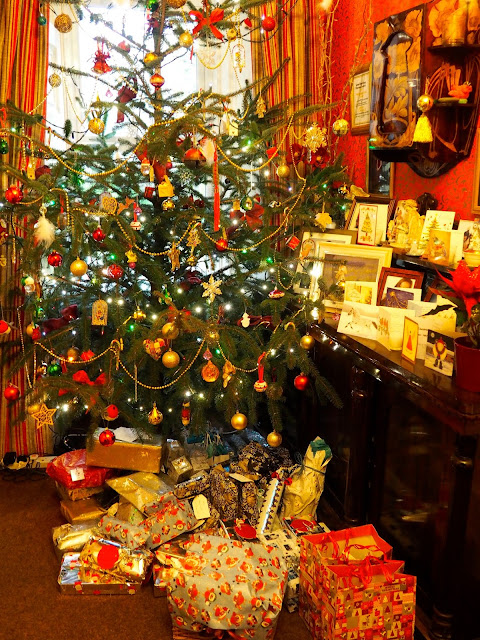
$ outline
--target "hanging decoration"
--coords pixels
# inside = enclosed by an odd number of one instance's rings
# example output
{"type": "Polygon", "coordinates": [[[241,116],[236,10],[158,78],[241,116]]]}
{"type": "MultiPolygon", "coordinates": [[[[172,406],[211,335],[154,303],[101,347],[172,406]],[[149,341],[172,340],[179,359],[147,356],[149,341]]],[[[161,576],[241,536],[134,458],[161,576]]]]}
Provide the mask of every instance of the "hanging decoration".
{"type": "Polygon", "coordinates": [[[149,413],[148,416],[148,422],[153,425],[157,425],[161,423],[163,420],[163,414],[157,409],[157,405],[154,401],[153,407],[149,413]]]}
{"type": "Polygon", "coordinates": [[[108,305],[106,301],[101,299],[97,299],[92,306],[92,317],[91,324],[94,326],[106,326],[108,318],[108,305]]]}
{"type": "Polygon", "coordinates": [[[223,367],[222,371],[223,387],[226,388],[232,379],[236,372],[236,369],[232,363],[228,360],[226,360],[223,367]]]}
{"type": "Polygon", "coordinates": [[[203,380],[207,382],[211,383],[215,382],[218,378],[220,374],[218,367],[210,359],[202,368],[201,373],[203,380]]]}
{"type": "Polygon", "coordinates": [[[425,143],[429,143],[433,141],[433,135],[430,120],[426,114],[433,106],[434,100],[429,94],[422,94],[417,101],[417,108],[422,112],[416,123],[413,138],[413,142],[425,143]]]}
{"type": "Polygon", "coordinates": [[[236,430],[242,430],[246,428],[248,422],[247,418],[248,417],[241,413],[237,412],[232,416],[231,421],[231,426],[236,430]]]}
{"type": "Polygon", "coordinates": [[[36,429],[42,429],[40,428],[50,427],[54,425],[53,417],[56,412],[57,408],[49,409],[45,403],[41,403],[36,411],[32,410],[38,405],[30,405],[27,410],[30,415],[34,418],[36,424],[35,425],[36,429]]]}
{"type": "Polygon", "coordinates": [[[188,401],[183,401],[181,413],[181,419],[182,425],[186,427],[190,424],[191,416],[190,402],[188,401]]]}
{"type": "Polygon", "coordinates": [[[260,94],[257,100],[255,112],[257,116],[259,119],[263,119],[267,110],[265,101],[262,95],[263,94],[260,94]]]}
{"type": "Polygon", "coordinates": [[[205,289],[201,297],[206,297],[211,304],[217,295],[221,295],[222,293],[220,289],[220,285],[224,282],[221,280],[215,280],[212,274],[207,283],[203,282],[201,286],[205,289]]]}
{"type": "Polygon", "coordinates": [[[78,277],[85,275],[88,269],[88,266],[86,262],[82,260],[77,256],[76,260],[71,263],[70,268],[71,273],[75,276],[78,277]]]}
{"type": "Polygon", "coordinates": [[[268,434],[267,438],[267,442],[271,447],[275,448],[279,447],[282,443],[282,435],[275,430],[268,434]]]}
{"type": "Polygon", "coordinates": [[[223,36],[215,25],[218,22],[222,21],[224,17],[224,12],[221,8],[216,8],[209,14],[204,15],[198,11],[190,11],[189,14],[193,19],[197,21],[197,23],[192,32],[194,36],[204,28],[210,29],[211,33],[219,40],[223,40],[223,36]]]}
{"type": "Polygon", "coordinates": [[[15,401],[20,397],[20,392],[19,388],[15,385],[9,382],[6,387],[4,391],[4,396],[6,400],[10,402],[15,401]]]}
{"type": "Polygon", "coordinates": [[[66,13],[61,13],[55,18],[54,25],[57,30],[61,33],[67,33],[72,30],[73,24],[71,18],[66,13]]]}
{"type": "Polygon", "coordinates": [[[99,441],[101,445],[106,447],[111,446],[113,445],[116,439],[114,432],[109,429],[104,429],[99,435],[99,441]]]}
{"type": "Polygon", "coordinates": [[[170,348],[169,350],[165,352],[162,358],[162,364],[167,368],[175,368],[179,365],[180,361],[180,356],[170,348]]]}
{"type": "Polygon", "coordinates": [[[263,352],[259,357],[257,362],[258,370],[258,380],[254,384],[254,389],[258,392],[262,392],[266,391],[268,385],[264,378],[264,366],[263,361],[266,356],[266,352],[263,352]]]}
{"type": "Polygon", "coordinates": [[[147,339],[143,341],[144,349],[148,355],[150,355],[153,359],[158,361],[162,354],[162,350],[166,347],[166,341],[161,338],[157,338],[154,340],[147,339]]]}
{"type": "Polygon", "coordinates": [[[110,54],[104,51],[104,43],[103,41],[100,43],[98,43],[98,47],[95,56],[94,65],[92,71],[100,75],[104,74],[111,71],[111,67],[107,64],[107,59],[110,58],[110,54]]]}

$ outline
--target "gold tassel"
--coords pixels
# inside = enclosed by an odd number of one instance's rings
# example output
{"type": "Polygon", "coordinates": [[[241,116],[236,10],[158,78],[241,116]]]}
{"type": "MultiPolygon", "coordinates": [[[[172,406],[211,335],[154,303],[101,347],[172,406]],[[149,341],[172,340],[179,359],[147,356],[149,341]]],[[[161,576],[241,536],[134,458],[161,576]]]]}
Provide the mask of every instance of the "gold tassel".
{"type": "Polygon", "coordinates": [[[424,112],[418,119],[416,124],[413,138],[413,142],[428,143],[433,141],[432,127],[427,115],[424,112]]]}

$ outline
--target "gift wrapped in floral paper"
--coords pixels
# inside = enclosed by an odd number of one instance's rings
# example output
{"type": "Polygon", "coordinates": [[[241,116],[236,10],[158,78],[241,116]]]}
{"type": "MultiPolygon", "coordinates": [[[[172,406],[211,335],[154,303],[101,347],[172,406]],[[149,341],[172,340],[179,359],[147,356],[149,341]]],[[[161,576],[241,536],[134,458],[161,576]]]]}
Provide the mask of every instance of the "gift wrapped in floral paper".
{"type": "MultiPolygon", "coordinates": [[[[81,562],[79,553],[71,552],[64,554],[58,579],[58,582],[61,593],[67,595],[132,595],[136,593],[141,589],[141,582],[131,582],[119,581],[110,575],[103,573],[94,580],[88,580],[87,577],[80,577],[81,562]]],[[[85,573],[89,574],[90,570],[85,573]]]]}
{"type": "Polygon", "coordinates": [[[145,545],[150,534],[144,526],[133,525],[114,517],[106,515],[101,518],[96,527],[98,532],[102,536],[114,540],[131,549],[137,549],[145,545]]]}
{"type": "Polygon", "coordinates": [[[173,491],[177,498],[182,499],[195,495],[201,494],[210,488],[210,474],[204,471],[196,474],[194,476],[176,486],[173,491]]]}
{"type": "Polygon", "coordinates": [[[153,549],[164,543],[169,541],[183,533],[190,531],[198,525],[198,521],[189,502],[185,500],[181,501],[172,493],[162,495],[159,500],[145,506],[145,512],[149,517],[144,520],[142,524],[150,534],[146,545],[150,548],[153,549]]]}
{"type": "Polygon", "coordinates": [[[165,597],[167,594],[167,587],[170,581],[172,580],[174,571],[171,567],[168,567],[158,563],[153,564],[154,597],[165,597]]]}
{"type": "Polygon", "coordinates": [[[57,527],[53,528],[52,533],[53,543],[57,554],[61,559],[65,552],[80,551],[83,547],[94,534],[95,524],[94,522],[89,522],[76,525],[68,524],[64,524],[57,527]]]}
{"type": "Polygon", "coordinates": [[[187,544],[186,555],[181,561],[181,568],[175,570],[167,592],[175,638],[175,630],[201,632],[206,629],[226,629],[236,638],[262,640],[273,638],[277,621],[282,605],[287,577],[287,571],[282,557],[274,547],[226,539],[215,536],[194,535],[187,544]]]}
{"type": "Polygon", "coordinates": [[[153,554],[146,550],[141,549],[133,550],[119,544],[119,543],[101,538],[91,538],[80,552],[81,569],[80,576],[82,580],[86,577],[90,578],[94,573],[101,572],[114,577],[117,581],[130,582],[142,582],[146,576],[153,559],[153,554]]]}

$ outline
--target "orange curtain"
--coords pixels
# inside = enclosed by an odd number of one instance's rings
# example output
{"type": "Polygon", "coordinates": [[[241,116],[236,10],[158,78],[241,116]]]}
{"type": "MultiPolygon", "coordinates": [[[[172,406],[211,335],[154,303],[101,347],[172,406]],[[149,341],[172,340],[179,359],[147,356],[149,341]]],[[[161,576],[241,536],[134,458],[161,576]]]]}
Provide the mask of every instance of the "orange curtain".
{"type": "MultiPolygon", "coordinates": [[[[0,63],[0,108],[9,102],[26,113],[45,115],[45,102],[48,61],[48,25],[42,26],[38,24],[39,4],[37,0],[1,0],[0,23],[0,41],[3,47],[0,63]]],[[[22,422],[17,421],[23,410],[19,403],[9,408],[2,394],[9,381],[19,387],[22,397],[26,390],[26,377],[22,371],[7,379],[7,369],[0,369],[0,455],[13,450],[19,455],[52,452],[52,433],[47,429],[36,429],[32,419],[22,422]]],[[[11,340],[19,337],[19,330],[23,324],[22,316],[18,317],[17,308],[23,304],[23,296],[18,296],[12,301],[7,292],[2,294],[0,301],[4,318],[17,329],[7,336],[0,336],[0,350],[7,351],[11,362],[20,352],[11,346],[11,340]]],[[[13,274],[20,274],[20,261],[9,238],[0,248],[0,284],[3,285],[10,280],[13,274]]],[[[23,169],[19,144],[13,138],[9,138],[10,153],[7,162],[19,169],[23,169]]],[[[18,182],[0,169],[1,190],[5,191],[9,184],[18,182]]],[[[26,134],[43,139],[43,128],[35,125],[34,130],[27,129],[26,134]]],[[[23,227],[27,220],[19,219],[23,227]]],[[[17,206],[15,214],[19,214],[17,206]]]]}

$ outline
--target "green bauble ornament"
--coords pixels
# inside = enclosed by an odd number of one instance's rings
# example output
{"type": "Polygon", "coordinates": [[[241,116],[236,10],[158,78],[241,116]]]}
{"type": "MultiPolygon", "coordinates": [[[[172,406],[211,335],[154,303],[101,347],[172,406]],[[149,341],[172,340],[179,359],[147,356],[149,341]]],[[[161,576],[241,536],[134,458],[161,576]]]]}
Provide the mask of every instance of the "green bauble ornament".
{"type": "Polygon", "coordinates": [[[4,139],[0,139],[0,154],[3,155],[7,154],[9,151],[9,146],[6,140],[4,139]]]}
{"type": "Polygon", "coordinates": [[[51,376],[60,376],[62,373],[62,368],[60,364],[58,363],[51,363],[47,368],[47,374],[51,376]]]}
{"type": "Polygon", "coordinates": [[[245,197],[241,199],[240,204],[241,208],[245,211],[249,211],[253,208],[254,204],[253,199],[249,196],[245,196],[245,197]]]}
{"type": "Polygon", "coordinates": [[[41,14],[37,17],[37,22],[40,26],[44,26],[47,24],[47,20],[45,16],[41,14]]]}

